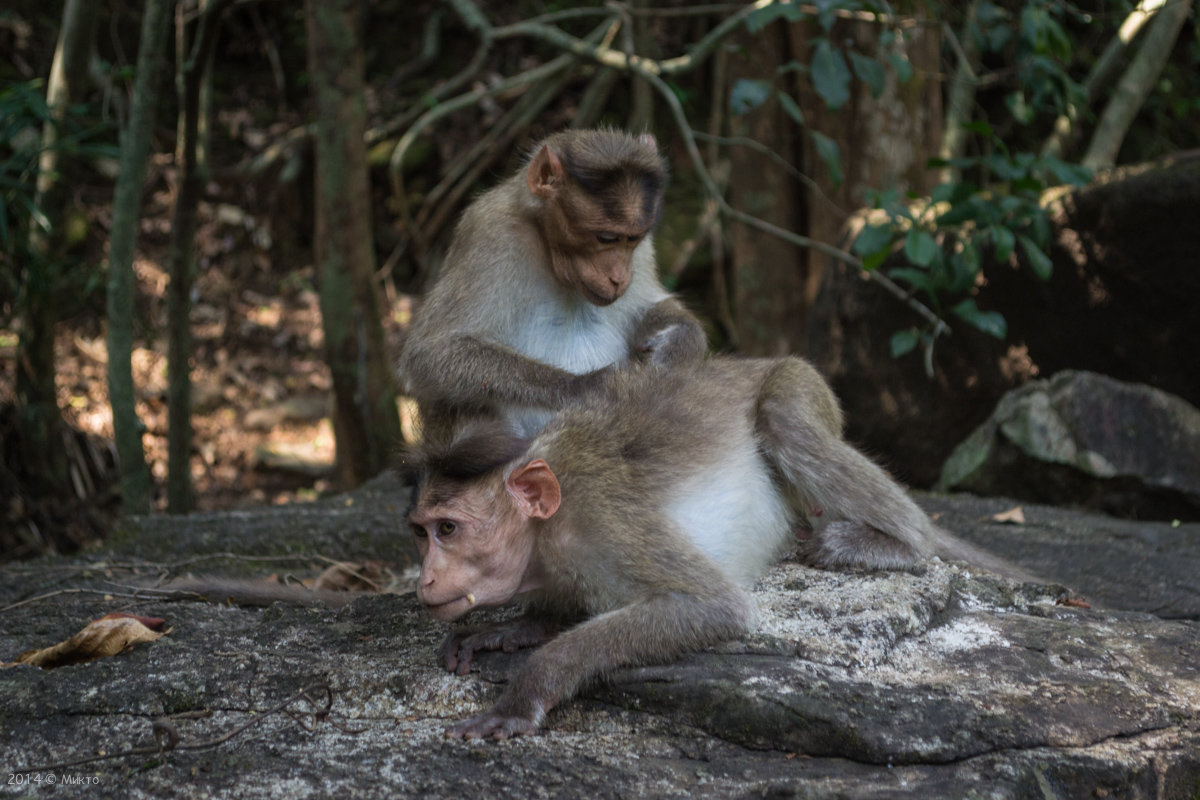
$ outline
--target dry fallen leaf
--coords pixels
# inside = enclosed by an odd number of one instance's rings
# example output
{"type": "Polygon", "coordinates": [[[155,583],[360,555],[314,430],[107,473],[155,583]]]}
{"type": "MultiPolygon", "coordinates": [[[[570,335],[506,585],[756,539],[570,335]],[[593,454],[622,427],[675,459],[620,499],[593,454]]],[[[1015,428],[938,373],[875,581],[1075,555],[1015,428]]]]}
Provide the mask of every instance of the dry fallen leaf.
{"type": "Polygon", "coordinates": [[[1022,525],[1026,522],[1021,506],[1016,506],[1009,510],[995,514],[991,518],[994,522],[1022,525]]]}
{"type": "Polygon", "coordinates": [[[48,668],[83,663],[99,658],[116,655],[137,643],[157,640],[170,631],[161,631],[166,620],[121,613],[112,613],[93,621],[69,639],[53,646],[20,654],[13,663],[3,665],[7,667],[19,664],[26,664],[48,668]]]}
{"type": "Polygon", "coordinates": [[[380,561],[366,561],[361,563],[345,562],[337,562],[323,571],[315,580],[312,588],[319,590],[359,591],[379,592],[386,581],[385,569],[380,561]]]}

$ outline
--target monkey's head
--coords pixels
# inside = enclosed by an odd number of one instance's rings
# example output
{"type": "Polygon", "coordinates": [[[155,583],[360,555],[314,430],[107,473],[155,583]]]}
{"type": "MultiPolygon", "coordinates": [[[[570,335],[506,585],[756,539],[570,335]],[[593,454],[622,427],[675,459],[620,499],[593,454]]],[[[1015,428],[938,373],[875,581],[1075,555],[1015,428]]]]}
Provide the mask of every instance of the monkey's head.
{"type": "Polygon", "coordinates": [[[659,218],[667,174],[653,136],[646,134],[636,137],[610,130],[564,132],[550,137],[540,145],[527,168],[526,183],[531,193],[540,200],[539,223],[555,277],[562,285],[575,289],[591,303],[605,307],[622,297],[632,280],[634,250],[649,237],[659,218]]]}
{"type": "Polygon", "coordinates": [[[534,554],[536,520],[551,518],[562,500],[559,482],[544,460],[534,459],[527,462],[513,455],[523,453],[527,443],[495,425],[487,424],[471,427],[446,447],[422,452],[412,459],[421,463],[416,502],[409,514],[409,522],[422,561],[417,587],[417,598],[437,620],[456,620],[476,606],[502,606],[519,593],[537,588],[538,577],[534,554]]]}

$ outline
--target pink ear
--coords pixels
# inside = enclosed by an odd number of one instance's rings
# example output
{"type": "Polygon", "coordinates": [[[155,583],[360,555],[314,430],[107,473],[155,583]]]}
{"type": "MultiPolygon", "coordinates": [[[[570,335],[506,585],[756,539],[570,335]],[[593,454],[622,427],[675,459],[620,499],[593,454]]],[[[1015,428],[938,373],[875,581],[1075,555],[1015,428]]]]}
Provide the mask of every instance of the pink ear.
{"type": "Polygon", "coordinates": [[[506,481],[506,487],[511,496],[515,499],[520,509],[526,516],[542,519],[549,519],[557,511],[561,503],[561,490],[558,480],[546,462],[540,458],[514,469],[506,481]]]}
{"type": "Polygon", "coordinates": [[[640,144],[647,147],[654,152],[657,153],[657,144],[656,139],[653,134],[647,133],[643,133],[638,135],[637,139],[640,144]]]}
{"type": "Polygon", "coordinates": [[[553,196],[562,180],[564,173],[564,168],[557,154],[548,146],[543,146],[531,163],[526,174],[526,182],[530,192],[537,196],[545,198],[553,196]]]}

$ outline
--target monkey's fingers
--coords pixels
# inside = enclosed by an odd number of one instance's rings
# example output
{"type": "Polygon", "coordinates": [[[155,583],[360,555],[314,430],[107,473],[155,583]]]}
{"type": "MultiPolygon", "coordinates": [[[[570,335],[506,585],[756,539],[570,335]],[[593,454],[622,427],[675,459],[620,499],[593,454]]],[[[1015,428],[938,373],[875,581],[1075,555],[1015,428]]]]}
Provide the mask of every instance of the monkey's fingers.
{"type": "Polygon", "coordinates": [[[513,653],[525,648],[538,646],[548,641],[556,635],[560,626],[552,621],[524,617],[515,622],[476,633],[466,638],[463,643],[475,651],[500,650],[506,653],[513,653]]]}
{"type": "Polygon", "coordinates": [[[448,672],[455,672],[460,675],[465,675],[469,669],[469,665],[473,651],[468,647],[464,653],[462,645],[466,638],[462,634],[451,632],[444,640],[439,650],[438,661],[448,672]]]}
{"type": "Polygon", "coordinates": [[[522,717],[509,716],[496,712],[494,709],[486,713],[460,722],[448,728],[446,732],[448,737],[463,739],[477,739],[488,737],[498,740],[504,740],[515,736],[532,735],[537,731],[538,725],[532,720],[522,717]]]}

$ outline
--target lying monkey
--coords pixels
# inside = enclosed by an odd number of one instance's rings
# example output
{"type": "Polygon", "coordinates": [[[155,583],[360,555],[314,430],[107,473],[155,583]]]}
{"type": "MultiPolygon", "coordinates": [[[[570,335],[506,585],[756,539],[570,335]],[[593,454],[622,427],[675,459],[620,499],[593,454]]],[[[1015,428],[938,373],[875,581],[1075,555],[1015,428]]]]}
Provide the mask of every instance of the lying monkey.
{"type": "Polygon", "coordinates": [[[668,371],[648,366],[611,375],[604,396],[565,409],[530,441],[517,438],[499,423],[476,423],[448,442],[408,456],[418,475],[416,502],[408,517],[422,560],[416,596],[435,618],[451,622],[478,606],[500,606],[525,593],[532,599],[525,618],[481,632],[449,635],[439,657],[447,670],[466,675],[475,652],[544,644],[514,677],[491,710],[450,727],[451,736],[504,738],[536,732],[549,710],[615,667],[664,661],[748,631],[753,607],[744,589],[766,569],[798,528],[815,527],[801,554],[812,564],[827,567],[902,568],[936,553],[1004,566],[937,529],[894,480],[843,440],[841,411],[828,385],[809,364],[797,358],[750,360],[714,358],[668,371]],[[565,621],[585,620],[555,636],[565,621]]]}

